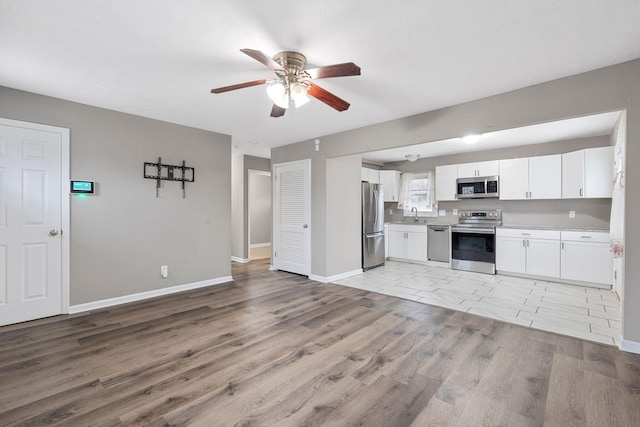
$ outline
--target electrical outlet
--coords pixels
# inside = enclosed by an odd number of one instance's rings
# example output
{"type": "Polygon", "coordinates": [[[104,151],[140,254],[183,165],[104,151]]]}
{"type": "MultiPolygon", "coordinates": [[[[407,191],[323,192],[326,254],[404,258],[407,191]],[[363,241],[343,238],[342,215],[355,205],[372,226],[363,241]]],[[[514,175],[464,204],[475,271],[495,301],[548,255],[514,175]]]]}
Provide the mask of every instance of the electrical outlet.
{"type": "Polygon", "coordinates": [[[393,215],[393,209],[389,209],[389,215],[393,215]]]}
{"type": "Polygon", "coordinates": [[[453,215],[456,215],[457,217],[458,213],[458,209],[454,208],[453,211],[453,215]]]}
{"type": "Polygon", "coordinates": [[[162,265],[161,268],[161,275],[163,278],[167,278],[168,276],[168,266],[166,265],[162,265]]]}
{"type": "Polygon", "coordinates": [[[569,217],[571,218],[575,218],[575,211],[570,211],[569,213],[569,217]]]}

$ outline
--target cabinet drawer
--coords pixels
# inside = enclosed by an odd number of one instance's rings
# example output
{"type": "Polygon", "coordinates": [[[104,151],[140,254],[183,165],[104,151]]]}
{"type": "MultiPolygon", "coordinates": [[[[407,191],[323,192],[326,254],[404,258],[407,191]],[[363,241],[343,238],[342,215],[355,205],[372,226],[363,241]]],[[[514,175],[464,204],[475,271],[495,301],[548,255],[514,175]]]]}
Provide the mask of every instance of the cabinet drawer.
{"type": "Polygon", "coordinates": [[[388,231],[409,232],[414,232],[423,233],[427,234],[427,228],[426,224],[415,225],[405,224],[388,224],[388,231]]]}
{"type": "Polygon", "coordinates": [[[606,232],[568,231],[561,231],[561,239],[564,241],[577,241],[590,242],[609,243],[610,239],[610,233],[606,232]]]}
{"type": "Polygon", "coordinates": [[[513,237],[527,239],[541,239],[560,240],[561,232],[557,230],[548,230],[526,229],[500,228],[496,228],[496,237],[513,237]]]}

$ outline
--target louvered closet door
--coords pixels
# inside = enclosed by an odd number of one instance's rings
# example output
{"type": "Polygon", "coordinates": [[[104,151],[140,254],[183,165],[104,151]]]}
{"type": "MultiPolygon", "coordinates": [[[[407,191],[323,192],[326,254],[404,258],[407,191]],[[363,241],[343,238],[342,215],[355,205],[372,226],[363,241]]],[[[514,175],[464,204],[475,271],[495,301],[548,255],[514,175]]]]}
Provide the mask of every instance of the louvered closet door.
{"type": "Polygon", "coordinates": [[[310,275],[310,160],[274,165],[275,178],[274,193],[274,256],[273,261],[275,269],[306,275],[310,275]]]}

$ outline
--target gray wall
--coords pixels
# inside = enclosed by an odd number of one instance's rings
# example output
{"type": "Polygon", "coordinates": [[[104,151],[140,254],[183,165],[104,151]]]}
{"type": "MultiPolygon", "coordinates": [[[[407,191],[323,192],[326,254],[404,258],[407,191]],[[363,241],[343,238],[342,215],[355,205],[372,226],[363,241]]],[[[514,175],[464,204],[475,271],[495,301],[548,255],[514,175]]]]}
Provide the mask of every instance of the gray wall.
{"type": "Polygon", "coordinates": [[[231,255],[242,260],[249,260],[249,247],[248,228],[249,214],[248,210],[249,186],[249,170],[254,170],[271,172],[271,160],[247,155],[238,154],[234,154],[232,162],[232,238],[231,255]]]}
{"type": "Polygon", "coordinates": [[[70,128],[70,177],[96,180],[98,193],[95,197],[79,198],[71,197],[70,210],[71,219],[70,242],[71,259],[70,288],[72,305],[216,278],[230,276],[230,137],[218,134],[0,87],[0,117],[70,128]],[[142,178],[144,161],[156,161],[159,156],[167,164],[178,164],[183,160],[195,169],[195,182],[186,184],[186,199],[182,199],[180,183],[163,181],[159,199],[155,197],[155,181],[142,178]],[[160,276],[160,267],[163,263],[169,266],[169,276],[165,281],[160,276]]]}
{"type": "Polygon", "coordinates": [[[249,256],[245,253],[246,237],[244,223],[244,155],[233,153],[231,163],[231,232],[231,256],[241,259],[245,259],[249,256]]]}
{"type": "Polygon", "coordinates": [[[436,166],[494,160],[529,157],[566,153],[583,149],[597,147],[612,145],[610,136],[595,137],[565,140],[546,143],[479,151],[427,158],[421,158],[414,162],[405,161],[384,163],[382,169],[398,170],[402,172],[416,172],[434,170],[436,166]]]}
{"type": "MultiPolygon", "coordinates": [[[[520,201],[503,201],[492,199],[483,200],[464,200],[438,203],[439,210],[446,210],[446,217],[428,218],[428,222],[439,222],[456,223],[459,218],[452,213],[452,209],[483,209],[498,208],[503,209],[503,223],[511,225],[543,225],[575,227],[608,228],[610,220],[611,206],[611,199],[534,200],[520,201]],[[569,218],[570,209],[576,212],[575,218],[569,218]]],[[[565,153],[586,148],[606,146],[612,143],[610,136],[595,137],[569,140],[461,154],[419,159],[415,162],[406,161],[386,163],[383,168],[408,172],[434,171],[436,166],[480,161],[528,157],[565,153]]],[[[385,203],[385,222],[404,221],[403,211],[397,208],[397,203],[385,203]]]]}
{"type": "MultiPolygon", "coordinates": [[[[627,109],[627,165],[634,165],[640,160],[640,59],[629,62],[450,107],[346,132],[325,136],[317,135],[321,142],[319,152],[314,152],[314,139],[272,149],[272,163],[310,158],[312,162],[312,219],[319,222],[311,231],[312,253],[325,253],[328,242],[324,233],[326,226],[325,208],[327,188],[325,178],[327,158],[356,154],[388,148],[406,146],[403,141],[416,141],[420,135],[425,141],[437,141],[471,133],[481,133],[623,109],[627,109]]],[[[623,334],[625,339],[640,342],[640,263],[626,262],[625,300],[623,306],[623,334]]],[[[640,186],[640,168],[627,167],[626,181],[627,202],[624,215],[630,219],[636,211],[640,211],[640,197],[634,197],[640,186]]],[[[625,236],[625,256],[631,260],[640,259],[640,229],[628,227],[625,236]]],[[[312,273],[321,274],[326,270],[326,259],[317,259],[314,254],[312,273]]]]}
{"type": "Polygon", "coordinates": [[[272,193],[271,176],[254,173],[249,173],[248,199],[249,209],[249,225],[250,245],[267,243],[271,242],[272,216],[271,197],[272,193]]]}
{"type": "Polygon", "coordinates": [[[354,155],[327,160],[326,185],[327,189],[326,216],[327,220],[326,277],[356,270],[361,268],[361,222],[360,218],[361,206],[361,155],[354,155]],[[345,218],[345,212],[357,212],[358,215],[349,214],[345,218]]]}

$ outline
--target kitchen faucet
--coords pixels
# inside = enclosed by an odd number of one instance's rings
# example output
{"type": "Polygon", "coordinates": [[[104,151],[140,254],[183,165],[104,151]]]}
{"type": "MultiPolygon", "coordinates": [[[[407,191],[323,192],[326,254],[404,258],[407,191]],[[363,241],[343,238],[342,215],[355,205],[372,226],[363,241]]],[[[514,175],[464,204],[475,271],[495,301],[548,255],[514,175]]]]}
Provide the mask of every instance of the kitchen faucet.
{"type": "Polygon", "coordinates": [[[412,207],[411,210],[411,212],[414,212],[415,209],[414,223],[417,223],[419,221],[418,218],[418,212],[417,207],[412,207]]]}

